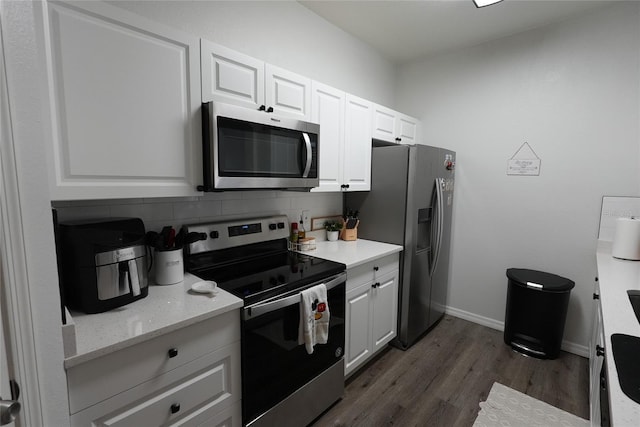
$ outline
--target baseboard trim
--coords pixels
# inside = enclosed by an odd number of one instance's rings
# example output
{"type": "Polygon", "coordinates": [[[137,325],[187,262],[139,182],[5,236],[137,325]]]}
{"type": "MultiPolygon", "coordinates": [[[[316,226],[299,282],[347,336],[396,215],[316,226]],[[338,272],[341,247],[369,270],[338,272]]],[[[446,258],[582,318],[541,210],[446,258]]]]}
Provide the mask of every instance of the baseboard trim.
{"type": "Polygon", "coordinates": [[[455,308],[454,307],[446,306],[445,313],[455,317],[470,321],[477,324],[488,327],[495,330],[504,331],[504,322],[499,321],[473,313],[455,308]]]}
{"type": "MultiPolygon", "coordinates": [[[[447,306],[445,310],[446,314],[497,330],[504,331],[504,322],[500,321],[456,308],[455,307],[447,306]]],[[[562,350],[582,357],[589,358],[589,348],[586,346],[577,344],[569,341],[563,340],[561,347],[562,350]]]]}

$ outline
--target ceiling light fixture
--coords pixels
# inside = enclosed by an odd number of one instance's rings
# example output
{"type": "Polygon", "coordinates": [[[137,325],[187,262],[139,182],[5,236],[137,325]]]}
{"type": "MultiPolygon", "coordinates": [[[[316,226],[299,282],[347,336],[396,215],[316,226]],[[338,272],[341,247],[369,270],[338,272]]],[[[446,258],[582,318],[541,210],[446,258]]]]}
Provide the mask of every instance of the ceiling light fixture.
{"type": "Polygon", "coordinates": [[[503,0],[473,0],[477,8],[481,8],[487,6],[501,2],[503,0]]]}

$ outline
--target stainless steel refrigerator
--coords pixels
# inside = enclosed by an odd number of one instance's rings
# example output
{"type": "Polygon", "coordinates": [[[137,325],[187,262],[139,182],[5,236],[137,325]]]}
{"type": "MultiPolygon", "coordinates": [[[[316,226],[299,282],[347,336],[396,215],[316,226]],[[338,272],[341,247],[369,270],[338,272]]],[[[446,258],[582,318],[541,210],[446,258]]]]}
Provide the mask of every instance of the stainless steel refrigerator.
{"type": "Polygon", "coordinates": [[[440,148],[421,145],[393,145],[389,146],[375,146],[372,150],[372,183],[370,192],[346,193],[344,201],[346,210],[359,211],[358,238],[380,241],[404,246],[400,261],[398,335],[393,344],[405,350],[442,318],[446,305],[452,220],[451,216],[453,199],[455,152],[440,148]]]}

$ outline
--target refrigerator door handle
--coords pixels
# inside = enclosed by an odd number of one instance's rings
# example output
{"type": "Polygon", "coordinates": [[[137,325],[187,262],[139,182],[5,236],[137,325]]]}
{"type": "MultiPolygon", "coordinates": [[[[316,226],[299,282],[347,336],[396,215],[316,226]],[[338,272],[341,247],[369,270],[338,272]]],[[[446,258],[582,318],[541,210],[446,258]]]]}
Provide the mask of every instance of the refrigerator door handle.
{"type": "Polygon", "coordinates": [[[432,277],[437,267],[440,254],[443,229],[443,219],[444,209],[443,205],[442,178],[435,178],[435,206],[433,207],[434,215],[433,227],[435,227],[435,242],[433,242],[433,261],[431,265],[430,274],[432,277]]]}

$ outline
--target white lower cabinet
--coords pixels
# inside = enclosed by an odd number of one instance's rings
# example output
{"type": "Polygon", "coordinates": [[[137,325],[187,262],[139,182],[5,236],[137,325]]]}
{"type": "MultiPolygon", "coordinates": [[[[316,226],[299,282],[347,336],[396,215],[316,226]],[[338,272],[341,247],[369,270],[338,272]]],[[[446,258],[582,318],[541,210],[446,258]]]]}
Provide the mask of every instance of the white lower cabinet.
{"type": "Polygon", "coordinates": [[[71,426],[123,426],[164,425],[187,426],[214,425],[241,426],[240,331],[238,311],[233,311],[216,317],[152,339],[67,369],[71,426]]]}
{"type": "Polygon", "coordinates": [[[397,334],[398,280],[398,255],[394,254],[365,264],[356,268],[347,270],[347,288],[346,297],[345,374],[347,377],[389,343],[397,334]]]}
{"type": "Polygon", "coordinates": [[[590,353],[589,357],[590,377],[590,414],[591,426],[601,426],[600,389],[600,373],[604,363],[604,335],[602,319],[602,312],[599,297],[599,283],[596,280],[594,296],[594,313],[592,334],[590,342],[590,353]]]}

